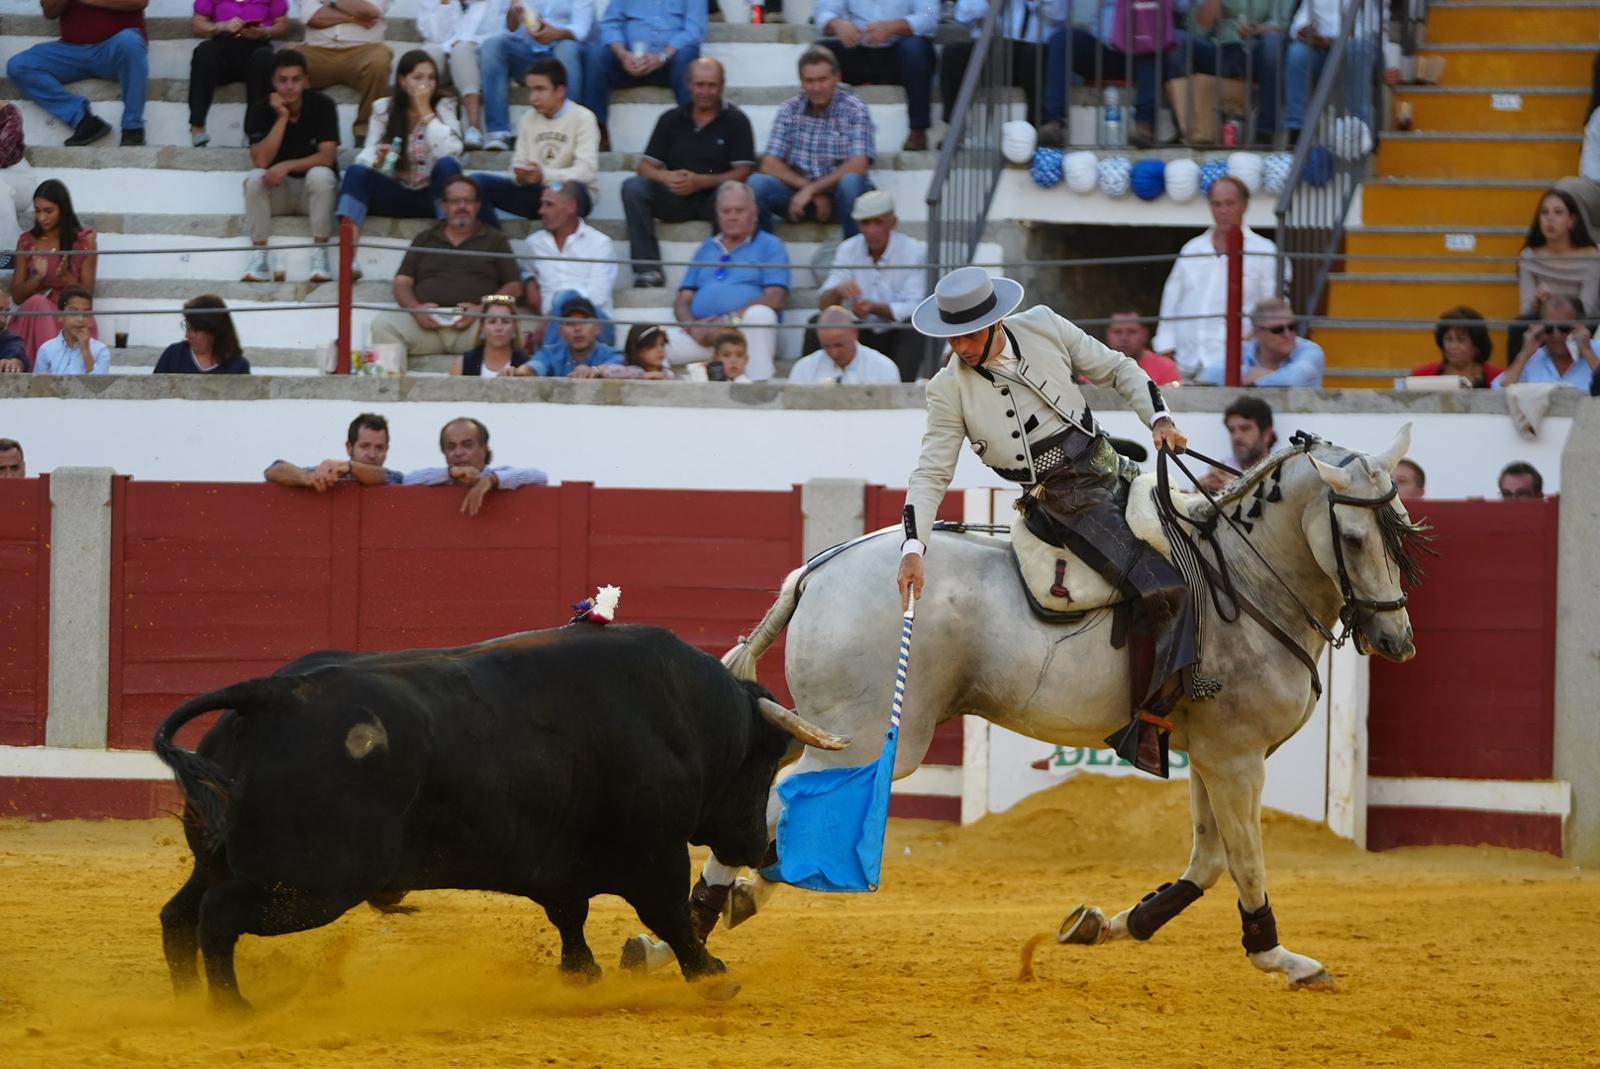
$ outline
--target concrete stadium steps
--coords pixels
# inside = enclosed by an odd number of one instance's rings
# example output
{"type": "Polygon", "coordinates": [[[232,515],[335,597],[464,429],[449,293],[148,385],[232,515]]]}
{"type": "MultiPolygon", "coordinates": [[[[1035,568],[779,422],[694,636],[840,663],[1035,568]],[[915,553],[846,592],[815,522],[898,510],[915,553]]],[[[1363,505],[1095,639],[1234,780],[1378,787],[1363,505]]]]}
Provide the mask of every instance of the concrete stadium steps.
{"type": "Polygon", "coordinates": [[[1342,262],[1347,275],[1372,274],[1419,273],[1504,274],[1515,270],[1515,259],[1524,243],[1526,230],[1519,227],[1460,229],[1445,227],[1365,227],[1347,232],[1344,251],[1352,256],[1418,256],[1416,260],[1372,260],[1348,259],[1342,262]],[[1480,257],[1501,257],[1505,259],[1485,261],[1480,257]]]}
{"type": "Polygon", "coordinates": [[[1543,179],[1507,179],[1375,178],[1364,183],[1362,194],[1362,221],[1364,225],[1409,226],[1442,226],[1469,229],[1485,226],[1527,226],[1536,213],[1539,194],[1550,186],[1558,175],[1543,179]]]}
{"type": "Polygon", "coordinates": [[[1509,319],[1519,314],[1516,274],[1489,274],[1336,273],[1331,276],[1327,315],[1343,318],[1404,319],[1434,320],[1444,309],[1463,304],[1475,309],[1490,319],[1509,319]]]}
{"type": "Polygon", "coordinates": [[[1600,4],[1590,0],[1555,2],[1548,0],[1433,0],[1428,4],[1427,39],[1428,44],[1498,42],[1533,43],[1552,41],[1594,39],[1600,35],[1600,4]]]}
{"type": "Polygon", "coordinates": [[[1391,389],[1394,379],[1406,376],[1412,368],[1438,360],[1438,351],[1433,339],[1431,327],[1398,328],[1340,324],[1327,324],[1316,326],[1314,336],[1326,353],[1329,385],[1391,389]]]}
{"type": "Polygon", "coordinates": [[[1546,133],[1468,132],[1419,131],[1407,133],[1395,132],[1385,133],[1378,152],[1377,173],[1385,176],[1449,178],[1468,175],[1485,178],[1535,178],[1576,172],[1582,143],[1581,132],[1546,133]]]}
{"type": "MultiPolygon", "coordinates": [[[[315,364],[315,351],[311,349],[292,349],[256,347],[247,350],[246,355],[251,362],[253,374],[309,377],[322,374],[315,364]]],[[[165,347],[160,345],[130,345],[126,349],[112,349],[112,374],[150,374],[165,347]]],[[[409,361],[408,374],[448,375],[455,358],[448,356],[416,357],[409,361]]],[[[183,340],[176,334],[171,341],[183,340]]],[[[104,339],[109,345],[112,339],[108,336],[104,339]]]]}
{"type": "MultiPolygon", "coordinates": [[[[1493,39],[1484,43],[1428,43],[1419,48],[1418,55],[1443,57],[1447,64],[1442,84],[1451,87],[1486,87],[1510,85],[1564,86],[1585,85],[1589,83],[1595,47],[1589,43],[1509,43],[1493,39]]],[[[1563,36],[1568,40],[1579,35],[1563,36]]]]}
{"type": "MultiPolygon", "coordinates": [[[[1498,87],[1406,86],[1394,90],[1395,101],[1411,103],[1416,131],[1455,131],[1570,134],[1581,131],[1587,117],[1589,88],[1573,86],[1535,86],[1516,84],[1498,87]]],[[[1386,139],[1397,135],[1392,132],[1385,135],[1386,139]]]]}

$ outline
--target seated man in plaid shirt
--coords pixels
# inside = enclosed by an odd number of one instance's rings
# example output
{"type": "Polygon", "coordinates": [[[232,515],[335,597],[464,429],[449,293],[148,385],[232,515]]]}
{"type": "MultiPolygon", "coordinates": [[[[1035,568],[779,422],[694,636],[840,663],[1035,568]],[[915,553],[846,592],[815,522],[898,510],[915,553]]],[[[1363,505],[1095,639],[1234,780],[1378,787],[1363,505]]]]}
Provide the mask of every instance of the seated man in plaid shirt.
{"type": "Polygon", "coordinates": [[[798,65],[803,92],[781,105],[757,174],[748,179],[760,207],[762,229],[771,230],[776,219],[825,221],[839,220],[845,239],[854,236],[858,229],[851,210],[856,198],[873,187],[867,171],[875,156],[875,125],[866,104],[850,91],[840,87],[840,62],[831,50],[813,46],[801,54],[798,65]]]}

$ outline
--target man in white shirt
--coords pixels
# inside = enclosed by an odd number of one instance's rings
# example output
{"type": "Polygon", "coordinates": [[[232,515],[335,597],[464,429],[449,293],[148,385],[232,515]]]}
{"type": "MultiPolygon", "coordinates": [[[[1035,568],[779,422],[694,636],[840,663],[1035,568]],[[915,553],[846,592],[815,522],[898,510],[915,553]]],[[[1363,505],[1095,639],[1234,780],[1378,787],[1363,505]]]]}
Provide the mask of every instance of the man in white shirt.
{"type": "Polygon", "coordinates": [[[818,318],[818,332],[821,348],[800,359],[790,371],[789,382],[798,384],[891,385],[900,383],[900,374],[893,361],[875,350],[860,344],[856,319],[846,307],[835,305],[825,309],[818,318]]]}
{"type": "Polygon", "coordinates": [[[385,42],[386,14],[391,0],[300,0],[300,19],[305,27],[305,43],[297,49],[306,59],[310,89],[321,90],[333,85],[349,85],[362,95],[352,131],[357,139],[364,139],[373,103],[388,93],[393,56],[385,42]]]}
{"type": "MultiPolygon", "coordinates": [[[[1208,195],[1214,226],[1184,245],[1164,286],[1160,310],[1160,323],[1151,348],[1175,360],[1186,379],[1194,380],[1210,366],[1225,360],[1228,261],[1226,255],[1228,236],[1236,229],[1243,232],[1243,298],[1241,307],[1246,309],[1277,295],[1275,243],[1255,233],[1242,222],[1251,196],[1243,182],[1231,175],[1215,180],[1208,195]]],[[[1240,329],[1249,332],[1247,321],[1240,329]]]]}
{"type": "MultiPolygon", "coordinates": [[[[1329,55],[1333,41],[1342,36],[1343,0],[1303,0],[1288,28],[1290,40],[1284,63],[1284,127],[1290,131],[1291,146],[1303,126],[1307,105],[1329,55]]],[[[1381,54],[1386,27],[1375,0],[1365,0],[1355,17],[1355,27],[1343,59],[1344,90],[1346,111],[1371,125],[1373,73],[1381,54]]],[[[1399,69],[1385,69],[1384,81],[1391,86],[1399,83],[1399,69]]]]}
{"type": "MultiPolygon", "coordinates": [[[[892,324],[907,323],[917,304],[926,297],[926,244],[898,232],[893,196],[886,190],[871,190],[859,196],[851,210],[861,232],[841,243],[817,299],[821,308],[839,304],[850,310],[858,322],[872,324],[861,331],[873,348],[889,356],[898,368],[902,381],[914,381],[928,348],[919,335],[909,329],[895,329],[892,324]]],[[[808,328],[802,348],[808,353],[819,347],[815,327],[808,328]]]]}
{"type": "MultiPolygon", "coordinates": [[[[613,290],[618,272],[615,249],[611,239],[583,221],[591,205],[587,187],[579,181],[559,181],[544,187],[538,214],[545,228],[530,235],[526,242],[527,256],[520,259],[527,306],[547,315],[564,304],[569,295],[583,296],[594,305],[605,325],[600,339],[606,344],[614,344],[613,290]]],[[[557,324],[551,323],[544,342],[556,340],[557,324]]]]}
{"type": "Polygon", "coordinates": [[[599,133],[594,114],[568,98],[568,74],[560,61],[546,56],[533,62],[526,76],[531,108],[520,122],[511,174],[484,172],[474,174],[487,200],[498,210],[531,219],[539,213],[545,184],[572,180],[592,185],[598,173],[599,133]]]}

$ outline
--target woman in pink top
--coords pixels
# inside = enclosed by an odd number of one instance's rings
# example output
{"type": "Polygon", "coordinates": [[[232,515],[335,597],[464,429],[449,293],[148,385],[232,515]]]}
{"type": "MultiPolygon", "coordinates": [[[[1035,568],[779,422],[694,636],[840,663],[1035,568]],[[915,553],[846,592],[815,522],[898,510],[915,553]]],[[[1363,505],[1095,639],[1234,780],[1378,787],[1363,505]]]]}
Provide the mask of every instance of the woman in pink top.
{"type": "MultiPolygon", "coordinates": [[[[95,230],[82,226],[74,211],[69,191],[61,181],[53,179],[41,183],[32,195],[36,222],[31,230],[20,235],[11,292],[19,311],[47,313],[13,317],[13,330],[22,338],[31,362],[39,347],[60,333],[57,298],[60,291],[73,287],[94,293],[97,269],[96,256],[62,256],[60,250],[91,251],[97,249],[95,230]]],[[[94,318],[89,318],[90,337],[99,338],[94,318]]]]}
{"type": "Polygon", "coordinates": [[[248,106],[270,94],[270,69],[274,54],[269,41],[287,36],[291,27],[287,15],[287,0],[195,0],[190,30],[202,40],[192,53],[189,86],[189,103],[192,145],[200,148],[211,141],[205,127],[217,86],[244,81],[248,106]]]}

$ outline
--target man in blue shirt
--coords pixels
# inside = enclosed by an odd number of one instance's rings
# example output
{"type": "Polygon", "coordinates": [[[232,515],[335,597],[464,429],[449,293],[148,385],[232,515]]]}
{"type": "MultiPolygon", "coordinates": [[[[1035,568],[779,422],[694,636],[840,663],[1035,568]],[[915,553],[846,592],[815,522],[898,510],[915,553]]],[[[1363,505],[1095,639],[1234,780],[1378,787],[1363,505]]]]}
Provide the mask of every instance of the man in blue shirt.
{"type": "Polygon", "coordinates": [[[89,323],[92,307],[92,296],[81,288],[67,288],[62,291],[59,298],[61,333],[41,345],[35,355],[34,374],[107,374],[110,366],[110,350],[98,339],[91,337],[89,323]]]}
{"type": "Polygon", "coordinates": [[[687,75],[689,66],[698,56],[707,31],[708,9],[704,0],[611,0],[601,21],[599,42],[589,47],[585,63],[582,103],[595,113],[600,129],[600,151],[611,151],[608,127],[609,97],[613,88],[648,85],[667,86],[675,92],[679,106],[690,103],[687,75]]]}
{"type": "MultiPolygon", "coordinates": [[[[1252,313],[1253,339],[1244,344],[1241,356],[1241,386],[1321,388],[1326,357],[1321,345],[1297,335],[1292,307],[1287,300],[1272,298],[1258,303],[1252,313]]],[[[1200,384],[1223,385],[1225,373],[1225,361],[1209,362],[1197,379],[1200,384]]]]}
{"type": "Polygon", "coordinates": [[[748,339],[748,376],[753,382],[772,378],[780,315],[786,304],[789,287],[788,252],[783,242],[772,233],[757,229],[758,210],[754,193],[748,185],[730,180],[718,188],[716,204],[719,231],[697,249],[677,295],[674,310],[678,325],[668,332],[668,360],[679,366],[711,359],[715,337],[728,325],[738,326],[748,339]]]}
{"type": "Polygon", "coordinates": [[[909,133],[903,151],[922,151],[928,149],[927,130],[931,123],[932,82],[936,60],[933,38],[938,22],[938,4],[931,0],[818,0],[813,21],[824,36],[816,43],[838,55],[844,79],[852,84],[896,84],[906,90],[909,133]]]}
{"type": "Polygon", "coordinates": [[[560,317],[559,336],[545,344],[529,362],[535,374],[547,377],[591,378],[596,376],[595,368],[608,364],[622,364],[625,358],[620,351],[599,341],[602,325],[594,305],[587,297],[575,296],[568,298],[558,311],[560,317]]]}
{"type": "Polygon", "coordinates": [[[548,484],[546,473],[539,469],[491,466],[492,454],[489,444],[489,430],[481,421],[470,417],[458,417],[445,424],[440,433],[440,447],[446,465],[407,472],[404,478],[404,485],[454,485],[468,487],[459,510],[472,517],[478,514],[488,493],[498,489],[508,491],[523,486],[540,486],[548,484]]]}
{"type": "Polygon", "coordinates": [[[1565,385],[1588,391],[1600,366],[1600,356],[1596,353],[1591,332],[1584,321],[1585,312],[1580,298],[1554,294],[1543,302],[1543,322],[1534,325],[1525,332],[1522,347],[1507,370],[1494,381],[1492,388],[1498,389],[1521,383],[1536,383],[1565,385]]]}

